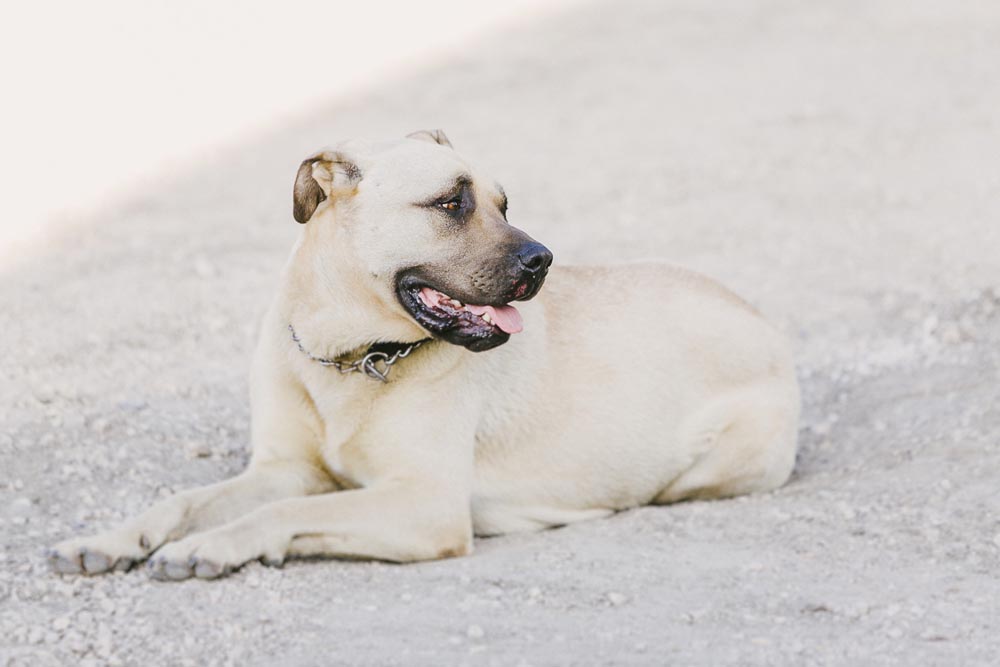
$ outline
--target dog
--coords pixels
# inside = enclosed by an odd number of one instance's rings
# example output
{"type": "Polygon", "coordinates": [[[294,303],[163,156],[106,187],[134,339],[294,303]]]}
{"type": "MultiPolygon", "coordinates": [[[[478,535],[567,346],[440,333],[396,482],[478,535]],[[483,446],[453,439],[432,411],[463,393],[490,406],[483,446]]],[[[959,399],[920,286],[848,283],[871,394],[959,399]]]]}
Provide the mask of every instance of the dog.
{"type": "Polygon", "coordinates": [[[800,398],[788,341],[747,303],[707,277],[659,263],[601,267],[551,267],[551,251],[506,220],[507,199],[502,187],[461,157],[441,131],[425,131],[387,142],[350,141],[306,158],[294,179],[293,216],[303,226],[262,327],[251,370],[252,456],[246,470],[235,478],[172,496],[114,530],[57,544],[47,555],[56,572],[92,574],[130,568],[144,560],[154,579],[216,578],[256,559],[276,566],[291,557],[322,556],[408,562],[469,555],[474,537],[543,529],[601,517],[642,505],[720,498],[775,489],[786,481],[794,466],[800,398]]]}

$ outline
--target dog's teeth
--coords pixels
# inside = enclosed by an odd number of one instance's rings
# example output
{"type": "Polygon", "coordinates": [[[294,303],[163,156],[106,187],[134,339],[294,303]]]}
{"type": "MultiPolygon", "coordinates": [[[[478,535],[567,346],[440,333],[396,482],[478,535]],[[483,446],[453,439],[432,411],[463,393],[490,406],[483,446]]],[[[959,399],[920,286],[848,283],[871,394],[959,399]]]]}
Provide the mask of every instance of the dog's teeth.
{"type": "Polygon", "coordinates": [[[483,313],[481,316],[483,320],[484,320],[488,323],[492,324],[492,320],[490,314],[488,313],[483,313]]]}

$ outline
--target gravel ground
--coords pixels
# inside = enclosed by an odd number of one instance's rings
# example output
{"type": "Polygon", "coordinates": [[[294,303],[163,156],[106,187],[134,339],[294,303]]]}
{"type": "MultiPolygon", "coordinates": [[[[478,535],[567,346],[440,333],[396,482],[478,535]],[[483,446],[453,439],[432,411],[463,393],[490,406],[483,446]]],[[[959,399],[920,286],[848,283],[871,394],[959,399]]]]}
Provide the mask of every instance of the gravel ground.
{"type": "Polygon", "coordinates": [[[629,1],[586,5],[536,24],[512,28],[432,68],[305,114],[299,122],[233,148],[89,221],[58,247],[3,274],[0,286],[0,530],[0,665],[423,665],[708,664],[993,665],[1000,649],[1000,134],[1000,4],[967,2],[629,1]],[[648,508],[544,533],[480,540],[471,558],[405,566],[357,562],[292,562],[280,571],[255,564],[220,582],[154,583],[141,571],[96,578],[62,578],[48,573],[40,552],[57,539],[117,522],[166,494],[233,475],[247,462],[246,375],[254,328],[297,229],[290,216],[290,185],[299,160],[317,147],[347,136],[394,136],[425,127],[444,127],[458,148],[495,173],[511,196],[511,220],[550,246],[564,264],[664,257],[716,276],[755,302],[795,338],[805,401],[799,461],[792,482],[777,492],[733,500],[648,508]]]}

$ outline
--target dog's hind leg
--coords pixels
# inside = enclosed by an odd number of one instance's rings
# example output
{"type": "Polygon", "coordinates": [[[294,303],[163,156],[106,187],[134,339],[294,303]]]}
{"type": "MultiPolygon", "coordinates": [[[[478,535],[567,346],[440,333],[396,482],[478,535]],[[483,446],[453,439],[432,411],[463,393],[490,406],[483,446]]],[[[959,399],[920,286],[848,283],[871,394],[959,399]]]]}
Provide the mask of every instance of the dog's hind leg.
{"type": "Polygon", "coordinates": [[[231,521],[266,503],[285,498],[329,491],[334,486],[326,473],[304,462],[296,461],[251,462],[247,470],[234,478],[204,487],[184,491],[157,503],[145,512],[116,528],[92,536],[72,539],[60,543],[46,553],[51,567],[59,573],[95,574],[115,569],[125,570],[142,560],[166,542],[231,521]]]}
{"type": "Polygon", "coordinates": [[[797,433],[798,396],[789,396],[785,388],[766,385],[746,388],[714,405],[696,417],[688,432],[696,456],[690,466],[674,479],[651,501],[655,504],[670,503],[684,500],[722,498],[775,489],[786,481],[794,465],[797,433]]]}

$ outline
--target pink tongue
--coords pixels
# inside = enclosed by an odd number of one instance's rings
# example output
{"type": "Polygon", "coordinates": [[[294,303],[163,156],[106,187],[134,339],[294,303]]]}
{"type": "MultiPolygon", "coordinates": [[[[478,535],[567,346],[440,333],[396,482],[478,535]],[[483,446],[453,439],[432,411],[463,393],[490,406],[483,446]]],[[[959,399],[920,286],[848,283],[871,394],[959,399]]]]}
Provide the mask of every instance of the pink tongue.
{"type": "Polygon", "coordinates": [[[508,305],[498,307],[467,304],[467,309],[473,313],[480,316],[485,313],[489,313],[492,322],[502,330],[509,334],[520,333],[523,329],[523,324],[521,316],[519,312],[515,307],[508,305]]]}

